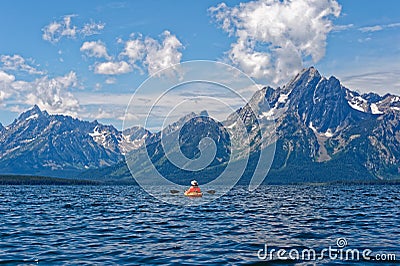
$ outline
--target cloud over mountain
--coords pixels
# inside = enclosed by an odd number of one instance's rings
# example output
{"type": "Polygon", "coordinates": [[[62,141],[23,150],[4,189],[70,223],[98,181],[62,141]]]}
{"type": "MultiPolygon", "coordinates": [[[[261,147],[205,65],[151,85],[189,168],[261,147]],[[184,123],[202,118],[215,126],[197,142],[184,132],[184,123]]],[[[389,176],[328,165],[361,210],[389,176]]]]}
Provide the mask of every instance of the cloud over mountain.
{"type": "Polygon", "coordinates": [[[80,109],[79,102],[69,89],[79,86],[78,85],[78,80],[75,72],[72,71],[63,76],[58,76],[51,78],[48,76],[42,76],[31,81],[27,81],[19,79],[12,75],[0,70],[0,103],[6,99],[8,100],[8,104],[11,109],[18,112],[24,109],[26,105],[37,105],[41,108],[48,110],[51,113],[62,113],[76,116],[79,109],[80,109]]]}
{"type": "Polygon", "coordinates": [[[280,83],[300,70],[305,62],[318,62],[325,54],[327,34],[333,29],[332,19],[339,16],[341,9],[340,5],[334,0],[306,0],[288,1],[268,0],[243,3],[234,7],[229,7],[225,3],[209,8],[210,14],[225,32],[237,39],[231,44],[231,48],[227,53],[229,60],[253,78],[266,79],[276,84],[280,83]]]}

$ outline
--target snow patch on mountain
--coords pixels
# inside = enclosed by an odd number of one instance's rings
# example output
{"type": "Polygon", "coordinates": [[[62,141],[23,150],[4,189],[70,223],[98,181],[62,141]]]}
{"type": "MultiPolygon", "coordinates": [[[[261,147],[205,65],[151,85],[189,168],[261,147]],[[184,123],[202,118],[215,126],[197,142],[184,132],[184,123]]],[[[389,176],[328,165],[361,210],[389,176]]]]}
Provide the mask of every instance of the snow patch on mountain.
{"type": "MultiPolygon", "coordinates": [[[[348,102],[351,107],[356,110],[362,112],[366,112],[366,108],[364,108],[368,106],[368,101],[363,98],[360,96],[354,96],[356,97],[352,97],[348,102]]],[[[352,94],[351,96],[353,96],[352,94]]]]}
{"type": "Polygon", "coordinates": [[[40,116],[38,114],[34,114],[30,116],[25,119],[27,122],[29,120],[38,118],[40,116]]]}
{"type": "Polygon", "coordinates": [[[122,134],[122,140],[120,143],[120,148],[123,155],[133,150],[139,149],[141,147],[145,144],[146,140],[150,135],[149,133],[145,133],[147,134],[143,134],[142,137],[136,139],[132,139],[132,135],[126,135],[122,134]]]}
{"type": "Polygon", "coordinates": [[[333,137],[334,134],[333,133],[331,130],[332,129],[328,129],[324,134],[327,138],[329,138],[333,137]]]}
{"type": "Polygon", "coordinates": [[[232,123],[231,125],[225,126],[225,128],[230,129],[232,129],[236,126],[237,122],[232,123]]]}
{"type": "Polygon", "coordinates": [[[287,100],[289,96],[289,94],[283,94],[283,93],[279,96],[278,101],[280,103],[286,103],[287,100]]]}
{"type": "Polygon", "coordinates": [[[259,115],[259,119],[263,119],[264,118],[268,120],[274,120],[275,118],[276,108],[274,108],[270,109],[270,110],[266,112],[262,112],[260,116],[259,115]]]}
{"type": "Polygon", "coordinates": [[[363,108],[360,106],[351,102],[349,102],[350,107],[351,107],[356,110],[361,112],[365,112],[363,108]]]}
{"type": "Polygon", "coordinates": [[[396,96],[391,99],[391,103],[400,102],[400,97],[396,96]]]}
{"type": "Polygon", "coordinates": [[[378,106],[374,103],[373,103],[370,105],[372,114],[383,114],[383,112],[379,110],[378,106]]]}

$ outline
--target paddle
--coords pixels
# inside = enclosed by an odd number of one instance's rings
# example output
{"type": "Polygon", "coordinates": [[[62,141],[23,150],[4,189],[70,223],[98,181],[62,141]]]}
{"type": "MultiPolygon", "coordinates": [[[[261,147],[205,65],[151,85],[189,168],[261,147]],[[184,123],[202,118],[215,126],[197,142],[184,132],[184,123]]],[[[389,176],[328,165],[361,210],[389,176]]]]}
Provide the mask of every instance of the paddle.
{"type": "MultiPolygon", "coordinates": [[[[176,190],[170,190],[171,195],[172,194],[176,194],[181,192],[177,190],[176,190]]],[[[214,194],[217,192],[214,190],[207,190],[209,191],[205,191],[210,194],[214,194]]]]}

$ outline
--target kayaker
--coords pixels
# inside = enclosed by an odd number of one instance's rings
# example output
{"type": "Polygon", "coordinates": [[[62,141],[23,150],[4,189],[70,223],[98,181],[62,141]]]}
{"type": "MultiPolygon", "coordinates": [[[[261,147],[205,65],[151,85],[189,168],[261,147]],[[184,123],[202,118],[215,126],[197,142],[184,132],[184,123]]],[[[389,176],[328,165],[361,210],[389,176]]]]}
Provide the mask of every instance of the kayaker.
{"type": "Polygon", "coordinates": [[[201,189],[199,188],[198,183],[196,180],[192,180],[194,181],[191,181],[191,186],[186,192],[185,190],[185,194],[190,193],[201,193],[201,189]]]}

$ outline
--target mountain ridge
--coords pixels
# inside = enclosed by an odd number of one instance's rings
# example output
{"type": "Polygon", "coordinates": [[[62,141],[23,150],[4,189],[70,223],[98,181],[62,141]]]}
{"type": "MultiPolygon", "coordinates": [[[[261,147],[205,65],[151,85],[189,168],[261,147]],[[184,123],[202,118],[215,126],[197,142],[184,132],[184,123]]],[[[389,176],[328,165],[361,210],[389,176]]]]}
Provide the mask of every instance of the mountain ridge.
{"type": "Polygon", "coordinates": [[[111,125],[104,125],[96,121],[89,122],[63,115],[50,115],[45,111],[41,111],[39,107],[36,105],[22,113],[9,125],[3,129],[0,138],[0,168],[3,174],[21,174],[44,175],[59,177],[71,177],[84,170],[113,165],[123,159],[123,154],[135,148],[137,140],[129,137],[134,134],[143,141],[149,133],[138,128],[135,129],[145,135],[135,133],[133,129],[124,135],[111,125]]]}
{"type": "MultiPolygon", "coordinates": [[[[266,87],[256,92],[247,104],[240,108],[219,126],[215,126],[206,113],[191,113],[163,129],[164,134],[173,132],[184,123],[186,127],[185,135],[180,136],[186,154],[194,158],[198,155],[199,137],[192,137],[200,125],[203,130],[202,136],[212,136],[217,141],[224,130],[220,127],[234,128],[237,114],[242,120],[248,131],[251,141],[251,159],[245,172],[249,177],[260,149],[264,149],[273,144],[276,145],[276,153],[267,181],[278,181],[286,178],[288,182],[333,181],[359,178],[364,180],[400,178],[400,97],[392,94],[379,95],[375,93],[360,93],[346,89],[334,75],[328,78],[322,76],[314,66],[303,70],[286,84],[279,88],[266,87]],[[268,134],[273,125],[277,134],[268,134]],[[258,129],[263,129],[267,134],[262,136],[258,129]],[[263,137],[267,142],[260,142],[263,137]]],[[[14,162],[22,158],[32,157],[37,166],[30,164],[22,170],[28,171],[47,167],[62,174],[66,169],[74,175],[87,178],[95,171],[98,179],[130,179],[130,174],[123,160],[124,154],[135,154],[136,150],[144,145],[157,155],[152,157],[153,163],[173,180],[179,174],[192,178],[193,174],[180,172],[168,163],[159,144],[161,132],[153,133],[140,127],[119,131],[111,125],[103,125],[97,121],[89,122],[61,115],[50,115],[36,106],[23,113],[7,127],[0,127],[0,169],[13,171],[13,167],[22,167],[14,162]],[[62,156],[61,150],[56,148],[51,154],[53,158],[46,158],[47,152],[35,153],[42,146],[30,144],[29,140],[38,136],[46,136],[41,142],[49,144],[61,133],[66,136],[60,142],[75,140],[82,145],[73,149],[75,153],[80,150],[90,159],[86,161],[79,156],[73,163],[67,163],[74,156],[62,156]],[[45,134],[51,122],[54,133],[45,134]],[[19,145],[24,145],[25,151],[21,153],[19,145]],[[80,128],[74,134],[74,125],[80,128]],[[83,148],[92,152],[85,152],[83,148]]],[[[204,180],[208,180],[225,166],[229,153],[221,152],[229,148],[228,140],[225,136],[217,146],[221,149],[218,158],[204,173],[204,180]]],[[[202,179],[202,172],[194,174],[202,179]]],[[[44,174],[39,171],[32,174],[44,174]]],[[[67,144],[64,148],[72,149],[67,144]]]]}
{"type": "MultiPolygon", "coordinates": [[[[399,115],[400,97],[389,94],[382,96],[372,93],[360,94],[344,87],[336,77],[324,78],[314,67],[302,71],[284,86],[276,89],[266,87],[256,92],[248,103],[236,111],[248,130],[252,144],[250,148],[252,152],[250,160],[242,181],[246,183],[251,176],[260,148],[266,148],[274,142],[276,146],[275,157],[269,174],[265,182],[270,183],[332,182],[341,181],[345,182],[357,180],[369,181],[374,180],[388,180],[400,178],[400,138],[399,115]],[[252,129],[256,121],[260,119],[267,122],[263,123],[268,133],[268,121],[275,122],[276,134],[262,136],[252,129]],[[265,137],[268,141],[261,143],[261,137],[265,137]]],[[[157,169],[164,173],[171,180],[176,176],[186,176],[185,183],[193,176],[205,182],[209,181],[211,176],[220,171],[214,167],[203,172],[190,175],[167,166],[165,158],[161,156],[153,162],[157,169]]],[[[129,178],[130,174],[127,166],[122,163],[105,174],[117,178],[129,178]]],[[[223,123],[226,128],[234,128],[236,122],[233,114],[223,123]]]]}

